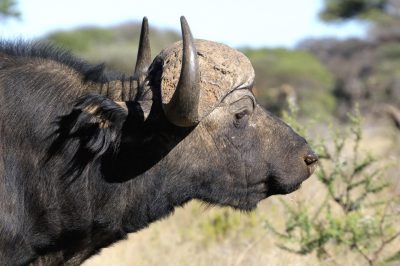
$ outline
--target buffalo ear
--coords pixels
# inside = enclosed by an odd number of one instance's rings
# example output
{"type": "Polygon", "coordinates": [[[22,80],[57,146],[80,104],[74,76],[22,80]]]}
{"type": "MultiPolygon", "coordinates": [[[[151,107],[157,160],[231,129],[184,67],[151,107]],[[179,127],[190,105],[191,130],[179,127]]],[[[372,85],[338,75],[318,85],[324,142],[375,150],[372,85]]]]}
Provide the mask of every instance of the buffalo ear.
{"type": "Polygon", "coordinates": [[[80,98],[75,104],[72,111],[69,115],[62,117],[59,121],[59,127],[68,138],[79,139],[81,147],[87,150],[97,156],[100,156],[110,149],[114,151],[117,149],[120,141],[122,128],[128,114],[125,108],[108,98],[104,96],[94,94],[90,94],[80,98]]]}
{"type": "Polygon", "coordinates": [[[121,139],[122,129],[128,115],[128,111],[124,107],[108,98],[97,94],[90,94],[80,98],[75,104],[72,110],[69,114],[59,117],[55,123],[57,128],[52,135],[54,138],[48,152],[48,159],[57,153],[67,149],[74,154],[69,166],[69,171],[81,173],[87,165],[107,153],[114,153],[118,150],[121,139]]]}
{"type": "Polygon", "coordinates": [[[111,148],[115,151],[118,147],[120,141],[122,128],[128,114],[126,107],[124,107],[108,98],[100,95],[90,94],[79,99],[76,103],[70,115],[75,119],[69,120],[69,136],[73,138],[79,138],[83,146],[91,152],[99,156],[103,154],[111,148]]]}

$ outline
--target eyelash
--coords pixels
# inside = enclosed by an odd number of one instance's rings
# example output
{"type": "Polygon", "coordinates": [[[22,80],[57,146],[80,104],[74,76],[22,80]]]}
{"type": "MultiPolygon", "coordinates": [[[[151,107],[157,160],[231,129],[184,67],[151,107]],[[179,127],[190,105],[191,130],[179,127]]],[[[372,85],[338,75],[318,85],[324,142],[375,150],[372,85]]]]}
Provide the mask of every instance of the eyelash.
{"type": "Polygon", "coordinates": [[[248,111],[246,110],[243,111],[235,114],[235,117],[238,121],[239,120],[245,116],[248,115],[248,111]]]}

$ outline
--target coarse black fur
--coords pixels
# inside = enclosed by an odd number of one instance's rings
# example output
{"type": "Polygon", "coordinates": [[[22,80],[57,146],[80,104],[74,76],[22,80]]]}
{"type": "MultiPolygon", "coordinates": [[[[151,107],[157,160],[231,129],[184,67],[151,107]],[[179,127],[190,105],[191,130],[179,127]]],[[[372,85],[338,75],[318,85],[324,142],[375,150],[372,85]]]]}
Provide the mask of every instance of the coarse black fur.
{"type": "Polygon", "coordinates": [[[164,115],[161,101],[160,82],[163,67],[161,61],[156,58],[150,68],[145,87],[137,88],[134,78],[107,74],[102,65],[92,66],[60,49],[37,43],[12,43],[2,41],[0,45],[0,265],[77,265],[103,248],[171,213],[175,208],[195,198],[214,204],[227,205],[243,210],[253,210],[259,201],[273,194],[288,193],[297,188],[311,173],[310,167],[304,163],[303,157],[311,152],[306,142],[281,121],[260,108],[249,90],[234,91],[225,97],[221,106],[217,108],[195,127],[181,128],[170,123],[164,115]],[[118,102],[128,86],[130,96],[124,109],[118,102]]]}
{"type": "Polygon", "coordinates": [[[79,142],[73,158],[68,164],[68,168],[65,173],[65,177],[72,176],[80,176],[86,167],[97,160],[107,152],[112,156],[118,150],[121,139],[122,128],[127,116],[126,111],[114,102],[103,96],[94,94],[90,94],[82,97],[77,101],[70,114],[61,117],[56,121],[57,129],[54,133],[55,138],[50,147],[45,162],[47,163],[51,158],[64,149],[66,145],[73,141],[79,142]]]}
{"type": "Polygon", "coordinates": [[[117,79],[121,77],[121,75],[115,73],[105,72],[105,64],[91,65],[85,61],[74,56],[68,51],[55,46],[49,43],[43,42],[35,42],[13,41],[0,40],[0,53],[17,58],[37,58],[54,61],[73,69],[83,75],[83,80],[104,83],[108,81],[117,79]]]}
{"type": "MultiPolygon", "coordinates": [[[[176,130],[175,126],[165,122],[153,122],[159,120],[161,105],[154,104],[148,120],[143,122],[143,111],[137,102],[145,100],[137,93],[134,100],[127,103],[129,112],[101,93],[104,86],[118,78],[123,82],[134,78],[117,74],[110,75],[105,73],[103,65],[93,66],[60,49],[38,43],[2,42],[0,49],[0,102],[1,128],[0,157],[0,265],[21,265],[45,262],[50,265],[62,263],[78,264],[101,248],[125,237],[128,232],[136,231],[171,211],[175,203],[161,197],[157,199],[166,203],[149,206],[145,202],[151,202],[147,195],[159,195],[159,191],[154,190],[162,180],[155,181],[152,175],[136,181],[144,184],[134,185],[135,181],[131,179],[151,168],[169,151],[176,139],[184,136],[187,129],[181,129],[169,140],[168,131],[176,130]],[[129,195],[133,185],[138,192],[133,196],[144,205],[127,208],[128,204],[137,204],[136,200],[129,203],[129,195]],[[66,73],[66,68],[79,78],[74,87],[68,82],[72,73],[66,73]],[[152,139],[147,144],[141,143],[144,138],[152,139]],[[90,83],[93,88],[82,88],[90,83]]],[[[188,199],[184,197],[176,201],[183,203],[188,199]]],[[[156,169],[161,173],[165,169],[156,169]]]]}

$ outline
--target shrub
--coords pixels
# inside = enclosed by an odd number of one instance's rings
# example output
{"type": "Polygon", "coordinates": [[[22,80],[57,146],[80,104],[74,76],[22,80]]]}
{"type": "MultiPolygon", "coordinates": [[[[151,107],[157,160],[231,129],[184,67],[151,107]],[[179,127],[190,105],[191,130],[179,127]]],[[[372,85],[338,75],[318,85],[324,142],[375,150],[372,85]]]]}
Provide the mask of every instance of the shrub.
{"type": "MultiPolygon", "coordinates": [[[[385,171],[389,166],[370,154],[363,154],[360,150],[360,143],[363,137],[361,125],[362,121],[360,113],[357,108],[353,113],[348,115],[351,122],[350,131],[342,132],[331,127],[332,147],[324,141],[318,141],[312,144],[317,150],[322,162],[316,174],[319,180],[325,189],[325,196],[320,201],[310,205],[301,200],[296,208],[282,199],[281,201],[287,213],[284,231],[280,230],[268,219],[265,223],[266,227],[281,240],[278,246],[287,251],[303,255],[315,252],[319,259],[324,260],[329,258],[335,260],[334,252],[341,248],[358,254],[370,265],[400,260],[400,249],[395,245],[400,235],[400,230],[398,223],[400,212],[395,209],[400,200],[389,191],[390,184],[385,178],[385,171]],[[347,144],[352,148],[350,152],[346,150],[347,144]],[[392,254],[388,255],[389,250],[392,254]]],[[[297,109],[292,107],[290,111],[284,113],[284,117],[294,128],[305,133],[305,128],[295,121],[297,109]]]]}

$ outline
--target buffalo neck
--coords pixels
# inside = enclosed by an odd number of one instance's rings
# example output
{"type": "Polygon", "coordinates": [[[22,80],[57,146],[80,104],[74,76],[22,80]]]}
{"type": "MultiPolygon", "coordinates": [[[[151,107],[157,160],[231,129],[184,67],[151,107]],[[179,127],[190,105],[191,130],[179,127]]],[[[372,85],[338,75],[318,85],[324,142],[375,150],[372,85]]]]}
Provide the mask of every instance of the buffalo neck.
{"type": "MultiPolygon", "coordinates": [[[[177,130],[174,126],[166,122],[162,123],[156,118],[152,123],[151,118],[144,123],[152,124],[148,126],[141,125],[147,130],[138,130],[137,135],[127,129],[125,133],[136,140],[153,139],[145,143],[134,143],[129,139],[122,141],[118,154],[103,159],[101,171],[101,181],[107,189],[97,190],[95,194],[110,193],[99,198],[116,198],[110,202],[121,207],[122,213],[114,218],[122,226],[122,230],[127,233],[138,231],[150,223],[167,215],[173,211],[175,206],[181,206],[193,197],[191,179],[188,171],[190,162],[181,158],[182,148],[181,142],[192,131],[188,129],[177,130]]],[[[98,210],[99,215],[105,212],[98,210]]]]}
{"type": "Polygon", "coordinates": [[[177,206],[181,206],[192,198],[189,192],[191,186],[183,174],[178,174],[182,171],[178,170],[171,172],[167,172],[166,169],[170,169],[167,160],[161,162],[147,172],[128,181],[126,185],[129,189],[126,209],[122,217],[121,223],[125,232],[129,233],[137,231],[147,226],[152,222],[160,219],[172,213],[177,206]]]}

